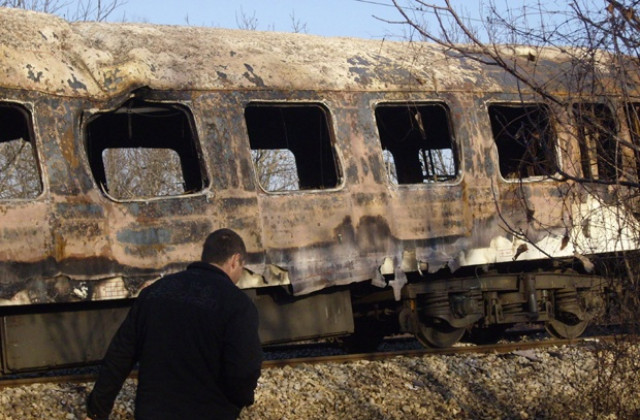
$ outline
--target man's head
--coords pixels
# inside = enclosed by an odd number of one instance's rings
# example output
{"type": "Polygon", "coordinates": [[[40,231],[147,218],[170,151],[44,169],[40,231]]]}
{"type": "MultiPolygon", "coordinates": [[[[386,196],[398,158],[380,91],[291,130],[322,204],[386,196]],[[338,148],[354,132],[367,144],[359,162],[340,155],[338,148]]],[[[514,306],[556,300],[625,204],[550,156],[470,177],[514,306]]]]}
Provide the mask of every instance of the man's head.
{"type": "Polygon", "coordinates": [[[216,265],[224,271],[230,277],[234,284],[238,282],[242,274],[245,260],[247,255],[245,245],[241,237],[236,233],[229,229],[224,228],[215,231],[208,236],[205,241],[202,254],[202,261],[216,265]]]}

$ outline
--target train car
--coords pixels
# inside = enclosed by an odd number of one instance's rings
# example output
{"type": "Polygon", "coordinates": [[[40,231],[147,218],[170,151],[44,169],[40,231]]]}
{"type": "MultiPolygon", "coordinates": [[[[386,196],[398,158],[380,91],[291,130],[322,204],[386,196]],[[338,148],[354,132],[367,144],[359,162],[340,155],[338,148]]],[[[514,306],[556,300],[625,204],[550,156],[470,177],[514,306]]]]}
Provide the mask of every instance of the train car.
{"type": "Polygon", "coordinates": [[[570,103],[557,109],[503,70],[429,44],[318,37],[309,35],[139,24],[73,23],[49,15],[0,7],[0,317],[1,373],[7,373],[97,361],[132,301],[145,285],[198,259],[205,236],[219,227],[231,227],[245,239],[250,256],[240,285],[260,309],[260,337],[264,345],[313,338],[342,337],[356,347],[375,344],[386,332],[411,332],[427,346],[452,346],[467,330],[494,332],[518,322],[543,322],[555,336],[576,337],[604,308],[609,285],[593,268],[593,257],[638,249],[637,226],[633,206],[622,207],[608,199],[622,177],[638,175],[633,148],[621,149],[612,134],[601,130],[607,123],[632,145],[636,140],[623,112],[640,105],[623,101],[615,94],[574,98],[562,78],[570,64],[560,51],[513,50],[513,57],[545,77],[547,88],[570,103]]]}

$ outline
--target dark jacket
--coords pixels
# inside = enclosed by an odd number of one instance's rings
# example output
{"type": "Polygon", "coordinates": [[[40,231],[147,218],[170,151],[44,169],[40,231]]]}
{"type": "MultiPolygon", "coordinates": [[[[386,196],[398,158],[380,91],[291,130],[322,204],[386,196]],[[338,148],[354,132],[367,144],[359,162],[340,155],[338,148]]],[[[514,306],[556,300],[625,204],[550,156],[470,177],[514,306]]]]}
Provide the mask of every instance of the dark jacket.
{"type": "Polygon", "coordinates": [[[235,286],[223,271],[207,263],[193,263],[184,271],[161,279],[142,291],[112,341],[105,356],[100,374],[87,403],[89,417],[97,419],[107,418],[119,390],[135,363],[139,362],[138,386],[136,398],[136,419],[237,419],[242,407],[253,403],[255,389],[260,373],[262,353],[258,336],[258,312],[248,296],[235,286]]]}

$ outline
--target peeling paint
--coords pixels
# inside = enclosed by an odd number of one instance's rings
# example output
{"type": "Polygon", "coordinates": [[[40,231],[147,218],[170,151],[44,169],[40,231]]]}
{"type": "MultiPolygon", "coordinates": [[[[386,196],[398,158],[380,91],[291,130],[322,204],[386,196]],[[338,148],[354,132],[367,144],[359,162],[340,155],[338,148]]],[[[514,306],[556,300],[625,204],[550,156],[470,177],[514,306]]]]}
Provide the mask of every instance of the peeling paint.
{"type": "Polygon", "coordinates": [[[87,86],[76,78],[75,75],[72,75],[72,79],[68,79],[67,82],[72,89],[77,90],[87,90],[87,86]]]}
{"type": "Polygon", "coordinates": [[[255,74],[253,67],[250,65],[245,63],[244,65],[248,72],[245,72],[243,75],[246,79],[253,83],[258,87],[265,87],[264,81],[259,76],[255,74]]]}
{"type": "Polygon", "coordinates": [[[34,68],[30,63],[26,66],[28,70],[28,77],[32,80],[37,83],[39,83],[43,75],[43,72],[41,71],[34,72],[34,68]]]}

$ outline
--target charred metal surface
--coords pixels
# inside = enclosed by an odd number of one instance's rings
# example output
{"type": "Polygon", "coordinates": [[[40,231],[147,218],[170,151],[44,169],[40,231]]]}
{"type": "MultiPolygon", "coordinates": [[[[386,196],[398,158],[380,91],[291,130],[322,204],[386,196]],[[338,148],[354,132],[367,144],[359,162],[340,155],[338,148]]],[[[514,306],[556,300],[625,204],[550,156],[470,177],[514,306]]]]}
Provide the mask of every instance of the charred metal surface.
{"type": "MultiPolygon", "coordinates": [[[[522,86],[494,66],[481,66],[477,61],[446,54],[434,45],[323,38],[307,35],[225,30],[207,28],[97,23],[69,23],[49,15],[0,8],[0,101],[21,104],[32,113],[35,150],[44,191],[35,199],[0,200],[0,305],[127,298],[136,295],[146,284],[199,258],[202,242],[210,231],[225,226],[239,231],[249,247],[248,273],[240,283],[243,288],[285,286],[295,295],[304,295],[333,286],[368,281],[393,288],[397,298],[409,272],[455,271],[460,267],[638,248],[631,232],[637,227],[626,218],[617,218],[602,199],[607,191],[589,193],[572,183],[547,180],[540,182],[515,182],[501,178],[496,149],[486,111],[492,101],[518,101],[523,97],[522,86]],[[87,126],[93,118],[111,112],[125,114],[131,103],[145,103],[141,111],[173,105],[187,116],[201,172],[202,188],[169,197],[115,199],[92,176],[87,126]],[[257,183],[244,108],[255,103],[311,104],[326,111],[339,182],[326,188],[267,193],[257,183]],[[442,104],[448,109],[458,173],[444,182],[398,185],[389,180],[374,113],[379,103],[406,106],[417,103],[442,104]],[[607,229],[621,233],[619,240],[607,240],[607,229]],[[382,275],[394,276],[390,283],[382,275]]],[[[549,74],[559,90],[567,88],[557,76],[569,65],[558,50],[546,50],[537,55],[536,72],[549,74]]],[[[567,160],[578,150],[576,145],[567,147],[567,160]]],[[[516,60],[530,51],[512,51],[516,60]]],[[[521,66],[534,66],[525,58],[521,66]]]]}

